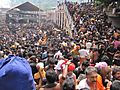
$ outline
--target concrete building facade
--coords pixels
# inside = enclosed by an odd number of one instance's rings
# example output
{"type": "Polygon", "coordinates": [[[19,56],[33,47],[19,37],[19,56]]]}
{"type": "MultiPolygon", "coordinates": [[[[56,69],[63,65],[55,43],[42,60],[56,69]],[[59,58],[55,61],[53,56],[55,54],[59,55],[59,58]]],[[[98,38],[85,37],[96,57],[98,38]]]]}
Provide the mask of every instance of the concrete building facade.
{"type": "Polygon", "coordinates": [[[44,11],[41,10],[36,6],[28,2],[27,2],[25,3],[24,3],[7,11],[6,17],[6,21],[9,23],[11,22],[12,23],[24,23],[35,22],[39,22],[42,17],[42,12],[44,11]]]}

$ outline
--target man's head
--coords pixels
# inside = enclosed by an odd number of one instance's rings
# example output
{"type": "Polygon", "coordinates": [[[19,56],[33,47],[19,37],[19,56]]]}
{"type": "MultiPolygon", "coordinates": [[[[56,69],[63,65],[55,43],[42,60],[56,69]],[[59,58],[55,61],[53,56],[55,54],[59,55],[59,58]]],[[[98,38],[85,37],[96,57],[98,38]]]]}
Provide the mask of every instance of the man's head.
{"type": "Polygon", "coordinates": [[[110,87],[110,90],[120,90],[120,81],[119,80],[115,80],[110,87]]]}
{"type": "Polygon", "coordinates": [[[112,71],[113,78],[116,80],[120,80],[120,66],[115,66],[112,71]]]}
{"type": "Polygon", "coordinates": [[[84,70],[90,65],[89,61],[85,60],[84,62],[83,60],[82,66],[83,71],[84,70]]]}
{"type": "Polygon", "coordinates": [[[118,51],[114,54],[113,59],[113,64],[117,66],[120,66],[120,62],[119,64],[120,60],[120,51],[118,51]]]}
{"type": "Polygon", "coordinates": [[[95,83],[97,80],[97,71],[95,67],[90,66],[86,68],[85,72],[87,79],[87,81],[90,83],[95,83]]]}
{"type": "Polygon", "coordinates": [[[46,78],[48,83],[53,83],[57,80],[57,76],[56,72],[52,70],[48,70],[47,72],[46,70],[46,78]]]}

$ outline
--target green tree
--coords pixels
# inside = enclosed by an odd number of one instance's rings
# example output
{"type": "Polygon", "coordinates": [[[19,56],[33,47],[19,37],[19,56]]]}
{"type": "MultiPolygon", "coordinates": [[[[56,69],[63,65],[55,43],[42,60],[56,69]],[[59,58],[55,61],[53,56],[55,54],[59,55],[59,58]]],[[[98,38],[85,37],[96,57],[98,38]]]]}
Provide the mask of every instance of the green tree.
{"type": "Polygon", "coordinates": [[[113,2],[120,2],[120,0],[96,0],[94,1],[99,2],[105,4],[109,4],[113,2]]]}

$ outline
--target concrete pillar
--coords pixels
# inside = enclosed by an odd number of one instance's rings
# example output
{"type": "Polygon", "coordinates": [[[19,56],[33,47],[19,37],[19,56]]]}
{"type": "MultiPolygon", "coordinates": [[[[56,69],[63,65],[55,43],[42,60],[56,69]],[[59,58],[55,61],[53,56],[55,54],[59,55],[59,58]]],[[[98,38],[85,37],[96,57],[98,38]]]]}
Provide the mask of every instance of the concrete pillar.
{"type": "Polygon", "coordinates": [[[62,28],[64,28],[64,13],[63,11],[63,16],[62,20],[63,20],[62,24],[62,28]]]}
{"type": "Polygon", "coordinates": [[[61,28],[61,18],[62,16],[60,11],[60,24],[59,24],[61,28]]]}
{"type": "Polygon", "coordinates": [[[27,19],[27,23],[29,23],[29,19],[27,19]]]}
{"type": "Polygon", "coordinates": [[[58,18],[59,18],[58,20],[58,24],[60,27],[60,13],[59,11],[58,18]]]}

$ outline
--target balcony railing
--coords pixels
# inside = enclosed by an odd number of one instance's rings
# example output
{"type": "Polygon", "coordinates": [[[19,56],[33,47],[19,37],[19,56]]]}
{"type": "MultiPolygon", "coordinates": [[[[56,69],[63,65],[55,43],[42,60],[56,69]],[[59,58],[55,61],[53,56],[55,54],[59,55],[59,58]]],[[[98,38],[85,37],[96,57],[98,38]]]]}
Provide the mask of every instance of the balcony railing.
{"type": "Polygon", "coordinates": [[[72,36],[72,31],[73,21],[72,16],[70,14],[70,12],[69,12],[66,4],[64,4],[64,6],[66,13],[68,21],[68,22],[70,29],[70,33],[72,36]]]}

